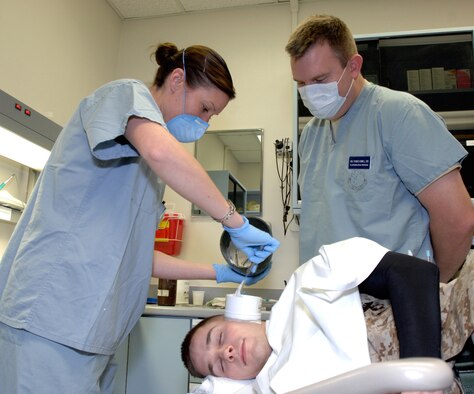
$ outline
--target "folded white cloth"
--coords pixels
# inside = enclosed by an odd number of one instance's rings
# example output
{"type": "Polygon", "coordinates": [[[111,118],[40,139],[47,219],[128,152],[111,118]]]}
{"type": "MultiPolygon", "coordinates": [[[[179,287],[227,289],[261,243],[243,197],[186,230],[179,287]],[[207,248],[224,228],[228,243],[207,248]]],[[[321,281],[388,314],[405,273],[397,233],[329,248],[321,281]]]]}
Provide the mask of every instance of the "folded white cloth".
{"type": "Polygon", "coordinates": [[[249,380],[234,380],[221,377],[208,376],[204,380],[199,387],[195,388],[191,393],[193,394],[257,394],[253,387],[255,379],[249,380]]]}
{"type": "Polygon", "coordinates": [[[324,246],[319,249],[320,254],[299,267],[291,277],[277,304],[273,307],[270,319],[267,325],[267,335],[273,351],[267,363],[257,377],[259,393],[284,393],[369,364],[370,360],[365,322],[357,286],[366,278],[389,250],[374,242],[363,238],[352,238],[347,240],[324,246]]]}
{"type": "Polygon", "coordinates": [[[217,308],[225,308],[226,297],[216,297],[206,303],[206,306],[217,308]]]}
{"type": "Polygon", "coordinates": [[[192,394],[223,394],[284,393],[369,364],[370,362],[365,321],[357,286],[367,278],[388,250],[375,242],[362,238],[352,238],[347,240],[324,246],[319,250],[320,254],[299,267],[291,277],[280,298],[273,308],[267,326],[267,334],[273,352],[264,367],[255,380],[237,381],[224,378],[208,377],[192,394]]]}

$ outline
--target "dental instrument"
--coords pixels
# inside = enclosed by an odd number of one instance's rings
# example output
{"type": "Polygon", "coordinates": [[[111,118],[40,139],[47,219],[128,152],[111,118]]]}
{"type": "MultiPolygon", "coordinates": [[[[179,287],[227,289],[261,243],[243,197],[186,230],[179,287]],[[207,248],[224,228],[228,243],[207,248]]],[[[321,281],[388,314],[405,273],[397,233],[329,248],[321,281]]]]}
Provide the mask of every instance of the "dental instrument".
{"type": "Polygon", "coordinates": [[[251,263],[250,267],[248,268],[244,278],[242,282],[239,285],[235,293],[235,295],[240,296],[243,285],[247,278],[249,274],[254,272],[257,265],[256,263],[251,263]]]}
{"type": "Polygon", "coordinates": [[[2,190],[15,176],[15,174],[12,174],[10,177],[0,184],[0,190],[2,190]]]}

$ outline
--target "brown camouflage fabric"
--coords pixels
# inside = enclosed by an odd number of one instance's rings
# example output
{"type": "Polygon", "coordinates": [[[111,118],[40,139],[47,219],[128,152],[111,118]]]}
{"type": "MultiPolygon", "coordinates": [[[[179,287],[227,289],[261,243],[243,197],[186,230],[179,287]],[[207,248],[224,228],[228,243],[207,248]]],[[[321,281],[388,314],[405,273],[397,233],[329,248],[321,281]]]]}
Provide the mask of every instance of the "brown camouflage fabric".
{"type": "MultiPolygon", "coordinates": [[[[440,284],[440,295],[442,326],[442,356],[444,360],[454,362],[450,359],[460,353],[469,337],[474,335],[474,254],[472,251],[455,279],[446,284],[440,284]]],[[[389,302],[384,300],[379,300],[363,294],[361,296],[364,308],[364,312],[368,330],[369,351],[372,362],[378,362],[388,360],[398,359],[399,355],[398,342],[394,321],[389,302]]],[[[445,392],[451,394],[459,394],[464,392],[456,380],[451,389],[445,392]]]]}

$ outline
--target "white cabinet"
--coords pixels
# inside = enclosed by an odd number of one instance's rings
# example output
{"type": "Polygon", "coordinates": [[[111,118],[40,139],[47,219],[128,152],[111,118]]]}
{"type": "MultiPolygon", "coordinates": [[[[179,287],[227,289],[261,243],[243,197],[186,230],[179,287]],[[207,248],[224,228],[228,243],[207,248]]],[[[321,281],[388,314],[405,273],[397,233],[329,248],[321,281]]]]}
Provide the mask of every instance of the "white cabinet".
{"type": "MultiPolygon", "coordinates": [[[[181,360],[181,344],[186,334],[190,330],[191,320],[187,318],[141,317],[129,336],[128,349],[128,360],[126,382],[126,394],[176,394],[187,393],[188,383],[188,373],[181,360]]],[[[119,386],[120,375],[116,375],[116,394],[120,393],[119,386]]]]}

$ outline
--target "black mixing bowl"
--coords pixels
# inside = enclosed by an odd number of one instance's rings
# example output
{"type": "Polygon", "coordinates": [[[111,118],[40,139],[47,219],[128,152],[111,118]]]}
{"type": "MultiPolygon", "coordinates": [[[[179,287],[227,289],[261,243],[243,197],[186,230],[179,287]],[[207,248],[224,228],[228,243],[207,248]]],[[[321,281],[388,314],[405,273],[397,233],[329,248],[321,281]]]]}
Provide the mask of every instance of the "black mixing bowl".
{"type": "MultiPolygon", "coordinates": [[[[243,275],[245,275],[251,264],[244,252],[238,250],[232,242],[229,234],[227,231],[223,231],[220,240],[220,247],[221,253],[232,270],[243,275]]],[[[259,229],[272,235],[271,226],[265,221],[257,217],[248,217],[249,223],[259,229]]],[[[264,261],[257,265],[256,271],[253,273],[248,272],[248,276],[255,276],[261,273],[271,264],[272,254],[270,254],[264,261]]]]}

